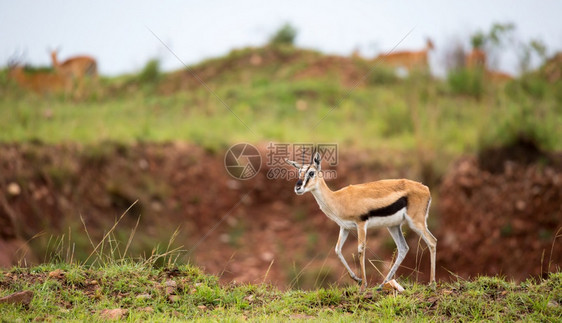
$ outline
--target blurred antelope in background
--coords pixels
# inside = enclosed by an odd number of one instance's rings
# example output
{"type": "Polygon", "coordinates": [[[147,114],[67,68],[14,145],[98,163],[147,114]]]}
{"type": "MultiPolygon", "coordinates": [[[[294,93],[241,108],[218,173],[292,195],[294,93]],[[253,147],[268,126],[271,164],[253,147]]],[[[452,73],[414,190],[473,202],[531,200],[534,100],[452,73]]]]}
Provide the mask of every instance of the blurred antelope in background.
{"type": "Polygon", "coordinates": [[[466,56],[465,61],[465,67],[470,70],[483,72],[483,75],[485,78],[493,83],[502,83],[513,79],[513,77],[507,73],[495,70],[488,69],[487,62],[487,56],[486,52],[481,49],[477,48],[473,48],[471,52],[466,56]]]}
{"type": "Polygon", "coordinates": [[[383,64],[397,68],[402,68],[410,72],[414,70],[429,71],[428,55],[429,51],[434,49],[433,43],[428,37],[426,41],[426,46],[422,50],[416,51],[398,51],[387,54],[382,54],[375,58],[383,64]]]}
{"type": "Polygon", "coordinates": [[[393,276],[408,252],[409,248],[403,235],[401,227],[404,222],[424,240],[429,247],[431,264],[430,282],[435,282],[436,245],[438,240],[429,232],[427,225],[427,218],[431,200],[430,192],[427,186],[417,182],[405,179],[383,180],[367,183],[348,186],[336,191],[330,190],[323,179],[321,168],[321,157],[319,153],[315,153],[311,163],[302,165],[286,159],[287,163],[298,169],[299,177],[294,189],[296,194],[301,195],[307,192],[311,192],[325,215],[340,226],[339,236],[335,249],[336,253],[351,277],[360,284],[361,291],[365,291],[367,284],[365,268],[365,253],[367,229],[373,227],[387,227],[398,248],[398,255],[388,274],[384,279],[383,284],[389,281],[393,276]],[[347,263],[341,252],[348,235],[353,230],[357,230],[358,242],[358,254],[360,262],[361,277],[356,276],[347,263]]]}
{"type": "Polygon", "coordinates": [[[97,69],[97,63],[95,59],[89,56],[76,56],[66,59],[65,61],[59,62],[57,55],[58,50],[51,50],[50,53],[53,67],[55,70],[69,79],[76,90],[78,96],[82,96],[87,79],[90,79],[97,83],[98,72],[97,69]]]}
{"type": "Polygon", "coordinates": [[[485,70],[486,68],[486,54],[483,50],[476,48],[475,48],[466,56],[465,61],[465,66],[470,69],[480,69],[485,70]]]}
{"type": "Polygon", "coordinates": [[[41,70],[28,70],[23,66],[14,61],[13,61],[8,64],[9,68],[8,76],[22,88],[41,94],[50,94],[61,93],[68,94],[72,85],[66,76],[62,75],[56,71],[43,69],[41,70]]]}

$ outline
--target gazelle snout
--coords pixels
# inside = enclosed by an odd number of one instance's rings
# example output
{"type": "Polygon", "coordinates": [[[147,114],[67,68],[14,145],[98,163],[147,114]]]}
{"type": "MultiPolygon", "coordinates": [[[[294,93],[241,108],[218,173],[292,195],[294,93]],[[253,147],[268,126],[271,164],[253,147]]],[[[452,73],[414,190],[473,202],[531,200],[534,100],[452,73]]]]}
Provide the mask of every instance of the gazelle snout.
{"type": "Polygon", "coordinates": [[[294,189],[296,194],[301,195],[304,193],[303,180],[301,179],[299,179],[295,185],[295,189],[294,189]]]}

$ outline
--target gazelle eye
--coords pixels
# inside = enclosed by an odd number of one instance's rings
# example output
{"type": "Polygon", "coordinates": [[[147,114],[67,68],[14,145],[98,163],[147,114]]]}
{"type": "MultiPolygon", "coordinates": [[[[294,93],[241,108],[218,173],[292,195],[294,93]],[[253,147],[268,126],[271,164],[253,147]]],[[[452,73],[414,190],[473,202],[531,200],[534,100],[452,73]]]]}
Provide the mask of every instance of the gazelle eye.
{"type": "Polygon", "coordinates": [[[310,171],[308,174],[311,179],[314,175],[315,174],[314,171],[310,171]]]}

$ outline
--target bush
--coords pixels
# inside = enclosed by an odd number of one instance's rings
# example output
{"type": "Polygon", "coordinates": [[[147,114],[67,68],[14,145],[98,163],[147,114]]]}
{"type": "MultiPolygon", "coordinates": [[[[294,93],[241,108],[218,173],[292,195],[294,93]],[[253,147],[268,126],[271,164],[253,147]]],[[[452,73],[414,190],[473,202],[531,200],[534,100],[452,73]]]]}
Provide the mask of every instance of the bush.
{"type": "Polygon", "coordinates": [[[555,129],[556,127],[556,121],[543,115],[539,109],[535,109],[532,104],[522,104],[520,105],[514,105],[503,111],[496,111],[497,116],[490,118],[490,122],[481,133],[480,138],[480,149],[481,151],[494,147],[509,147],[517,144],[521,142],[526,142],[531,143],[536,146],[539,151],[547,151],[552,150],[558,140],[555,129]]]}
{"type": "Polygon", "coordinates": [[[294,45],[294,41],[296,37],[297,33],[297,30],[291,25],[287,23],[286,23],[270,38],[269,43],[271,45],[294,45]]]}
{"type": "Polygon", "coordinates": [[[159,80],[161,72],[160,71],[160,61],[157,59],[150,59],[146,64],[140,73],[139,72],[138,79],[139,83],[144,84],[148,84],[155,83],[159,80]]]}
{"type": "Polygon", "coordinates": [[[461,94],[471,96],[480,99],[484,93],[484,78],[483,71],[479,70],[474,70],[462,68],[462,69],[453,70],[448,73],[447,79],[451,92],[455,94],[461,94]]]}

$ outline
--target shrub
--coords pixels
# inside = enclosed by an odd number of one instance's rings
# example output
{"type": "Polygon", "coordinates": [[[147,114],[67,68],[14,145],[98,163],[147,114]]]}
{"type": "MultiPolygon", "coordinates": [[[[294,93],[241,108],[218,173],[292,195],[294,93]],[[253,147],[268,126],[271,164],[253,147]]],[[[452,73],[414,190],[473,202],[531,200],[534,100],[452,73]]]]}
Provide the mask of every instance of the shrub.
{"type": "Polygon", "coordinates": [[[541,116],[541,110],[533,108],[531,104],[512,105],[506,111],[497,111],[498,116],[490,118],[490,124],[484,128],[480,136],[480,152],[495,147],[510,147],[524,142],[536,146],[539,151],[550,151],[554,146],[558,139],[554,130],[556,127],[556,121],[545,116],[541,116]]]}
{"type": "Polygon", "coordinates": [[[484,80],[483,71],[479,70],[474,70],[462,68],[450,71],[447,77],[448,84],[452,93],[466,95],[474,97],[478,99],[481,98],[484,93],[484,80]]]}
{"type": "Polygon", "coordinates": [[[293,45],[297,34],[297,30],[291,25],[289,23],[285,23],[279,30],[273,34],[269,41],[270,46],[271,45],[293,45]]]}
{"type": "Polygon", "coordinates": [[[161,72],[160,71],[160,61],[157,59],[150,59],[146,64],[140,73],[139,72],[138,79],[139,83],[144,84],[149,84],[157,82],[159,80],[161,72]]]}

